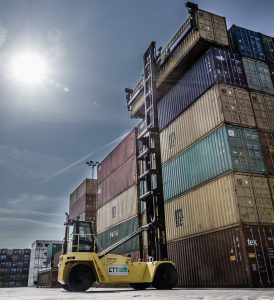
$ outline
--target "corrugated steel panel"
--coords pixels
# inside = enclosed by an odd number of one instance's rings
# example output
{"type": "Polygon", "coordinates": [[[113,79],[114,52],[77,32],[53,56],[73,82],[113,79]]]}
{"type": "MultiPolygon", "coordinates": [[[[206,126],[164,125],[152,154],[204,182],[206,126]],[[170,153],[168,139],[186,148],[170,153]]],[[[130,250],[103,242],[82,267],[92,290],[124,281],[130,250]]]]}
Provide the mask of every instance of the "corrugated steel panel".
{"type": "Polygon", "coordinates": [[[97,210],[97,231],[99,232],[113,226],[126,220],[138,214],[138,206],[137,189],[137,185],[134,185],[116,197],[112,200],[108,202],[97,210]]]}
{"type": "Polygon", "coordinates": [[[252,92],[250,94],[251,98],[251,102],[252,104],[255,117],[258,128],[263,129],[270,130],[274,130],[274,96],[270,95],[252,92]]]}
{"type": "Polygon", "coordinates": [[[133,185],[137,183],[137,165],[136,156],[132,156],[128,161],[124,163],[121,167],[114,172],[102,182],[98,186],[97,209],[109,201],[113,199],[121,193],[123,192],[133,185]]]}
{"type": "Polygon", "coordinates": [[[95,179],[85,179],[70,195],[70,197],[69,214],[71,218],[75,218],[85,212],[85,215],[87,215],[87,217],[91,218],[95,217],[96,211],[96,204],[97,184],[97,180],[95,179]]]}
{"type": "Polygon", "coordinates": [[[165,207],[166,229],[167,241],[178,239],[193,235],[216,230],[217,229],[239,224],[243,223],[274,223],[274,212],[267,178],[264,176],[236,173],[230,173],[198,188],[178,197],[173,200],[166,203],[165,207]]]}
{"type": "Polygon", "coordinates": [[[136,128],[134,128],[113,150],[110,154],[108,154],[104,160],[98,165],[98,183],[101,183],[103,181],[115,171],[119,168],[130,158],[136,153],[136,128]]]}
{"type": "MultiPolygon", "coordinates": [[[[102,249],[105,249],[109,247],[127,236],[137,230],[140,226],[138,219],[138,217],[134,217],[124,222],[114,226],[102,232],[98,233],[97,238],[102,249]]],[[[136,237],[123,244],[113,251],[112,253],[122,253],[134,251],[139,249],[139,238],[137,235],[136,237]]],[[[100,248],[99,251],[100,253],[100,248]]]]}
{"type": "Polygon", "coordinates": [[[161,159],[162,163],[164,163],[182,151],[193,143],[198,140],[223,122],[245,125],[255,127],[255,121],[250,100],[249,92],[247,90],[226,85],[221,84],[217,84],[210,89],[193,104],[160,133],[161,159]]]}
{"type": "Polygon", "coordinates": [[[223,125],[215,130],[207,136],[184,151],[168,162],[162,167],[164,196],[165,201],[185,192],[190,189],[216,177],[230,170],[259,173],[265,173],[266,169],[264,163],[257,131],[252,129],[244,128],[233,126],[223,125]]]}
{"type": "Polygon", "coordinates": [[[269,174],[274,175],[274,134],[273,132],[269,132],[261,131],[259,134],[260,141],[262,146],[263,153],[265,160],[266,167],[268,171],[269,174]]]}
{"type": "Polygon", "coordinates": [[[238,286],[261,287],[269,287],[274,285],[273,270],[273,266],[271,262],[273,259],[273,254],[274,226],[244,226],[244,228],[237,227],[226,230],[168,243],[168,247],[169,259],[175,262],[178,273],[178,287],[203,286],[238,286]]]}
{"type": "MultiPolygon", "coordinates": [[[[173,70],[183,57],[194,47],[198,47],[197,43],[200,39],[216,44],[228,46],[228,40],[226,24],[225,18],[202,10],[197,10],[197,19],[198,31],[195,27],[191,29],[191,18],[190,16],[180,30],[182,36],[189,31],[189,32],[176,46],[172,45],[166,48],[173,52],[168,59],[160,68],[159,74],[157,74],[156,86],[158,87],[164,82],[166,78],[173,70]]],[[[163,56],[167,53],[163,53],[162,57],[163,56]]]]}
{"type": "Polygon", "coordinates": [[[274,86],[274,64],[270,64],[268,65],[270,74],[271,80],[274,86]]]}
{"type": "Polygon", "coordinates": [[[264,50],[266,61],[269,63],[274,63],[274,47],[273,38],[269,36],[262,34],[260,34],[264,50]]]}
{"type": "Polygon", "coordinates": [[[232,50],[236,52],[241,54],[241,55],[264,61],[265,59],[265,55],[260,33],[255,32],[235,25],[234,25],[229,29],[228,33],[230,41],[230,45],[232,48],[232,50]]]}
{"type": "Polygon", "coordinates": [[[274,89],[269,70],[268,65],[263,62],[258,61],[246,58],[243,58],[243,63],[246,76],[248,84],[248,88],[261,91],[268,93],[274,94],[274,89]]]}
{"type": "Polygon", "coordinates": [[[215,83],[222,83],[246,88],[247,86],[246,78],[244,72],[242,61],[239,55],[231,53],[228,49],[210,48],[183,76],[173,88],[164,96],[162,98],[157,105],[158,113],[159,127],[160,131],[164,128],[185,110],[207,90],[215,83]]]}

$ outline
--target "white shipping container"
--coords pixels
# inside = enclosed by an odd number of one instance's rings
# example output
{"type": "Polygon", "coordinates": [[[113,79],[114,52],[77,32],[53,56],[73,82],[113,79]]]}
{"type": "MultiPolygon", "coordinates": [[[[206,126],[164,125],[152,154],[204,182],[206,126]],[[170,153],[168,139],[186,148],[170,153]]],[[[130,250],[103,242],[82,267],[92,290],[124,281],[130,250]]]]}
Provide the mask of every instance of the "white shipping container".
{"type": "Polygon", "coordinates": [[[238,124],[246,126],[255,127],[255,121],[249,94],[247,90],[222,84],[216,84],[201,97],[167,127],[160,133],[161,157],[162,164],[169,160],[198,140],[222,123],[227,122],[233,124],[238,124]]]}
{"type": "Polygon", "coordinates": [[[124,221],[138,214],[138,206],[137,189],[137,185],[134,185],[113,199],[102,206],[97,210],[97,232],[99,233],[104,230],[115,225],[124,221]]]}

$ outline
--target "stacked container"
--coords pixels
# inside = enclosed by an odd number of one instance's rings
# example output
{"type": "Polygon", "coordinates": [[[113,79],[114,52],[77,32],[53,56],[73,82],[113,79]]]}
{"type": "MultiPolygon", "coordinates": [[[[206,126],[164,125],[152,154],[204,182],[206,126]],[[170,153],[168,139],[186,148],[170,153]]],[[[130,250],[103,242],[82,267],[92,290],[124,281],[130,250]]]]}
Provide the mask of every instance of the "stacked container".
{"type": "MultiPolygon", "coordinates": [[[[113,150],[98,166],[98,187],[97,210],[97,237],[102,250],[107,248],[138,229],[140,224],[137,189],[137,171],[136,148],[136,138],[137,130],[136,128],[128,134],[121,143],[116,146],[113,150]]],[[[114,250],[114,253],[129,254],[136,260],[139,256],[139,247],[141,239],[136,237],[114,250]]]]}
{"type": "Polygon", "coordinates": [[[53,246],[51,245],[61,245],[63,241],[49,240],[37,240],[32,243],[32,245],[30,257],[29,272],[28,277],[28,286],[33,286],[37,284],[38,275],[38,271],[42,269],[46,269],[47,267],[48,255],[48,248],[51,253],[52,253],[53,246]]]}
{"type": "Polygon", "coordinates": [[[74,218],[79,217],[80,220],[85,221],[92,221],[96,224],[96,209],[97,179],[90,179],[86,178],[70,195],[70,199],[69,212],[70,218],[74,218]]]}
{"type": "Polygon", "coordinates": [[[30,259],[30,249],[0,249],[0,287],[26,287],[28,284],[28,278],[30,259]]]}
{"type": "Polygon", "coordinates": [[[262,43],[262,35],[233,25],[229,32],[230,47],[211,47],[192,65],[166,94],[162,96],[157,105],[159,125],[167,239],[169,258],[176,263],[179,275],[179,286],[223,286],[228,285],[255,286],[274,286],[274,237],[273,178],[269,175],[274,174],[274,140],[273,127],[274,89],[266,59],[271,60],[273,48],[269,37],[264,37],[267,41],[262,43]],[[269,47],[268,55],[264,48],[266,43],[269,47]]]}

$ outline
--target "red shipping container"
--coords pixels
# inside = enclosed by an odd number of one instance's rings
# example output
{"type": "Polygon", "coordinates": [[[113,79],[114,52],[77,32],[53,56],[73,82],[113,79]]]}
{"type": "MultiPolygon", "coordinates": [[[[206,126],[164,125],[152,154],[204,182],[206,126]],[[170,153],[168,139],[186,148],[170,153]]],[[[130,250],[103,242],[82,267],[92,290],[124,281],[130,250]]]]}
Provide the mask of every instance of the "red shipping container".
{"type": "MultiPolygon", "coordinates": [[[[98,185],[97,208],[97,209],[106,203],[111,200],[119,194],[126,190],[133,185],[137,183],[137,162],[135,154],[119,168],[98,185]]],[[[133,199],[127,199],[130,201],[133,199]]]]}
{"type": "Polygon", "coordinates": [[[98,180],[98,184],[102,183],[104,180],[119,168],[131,157],[136,155],[136,142],[137,128],[134,128],[121,142],[121,143],[117,145],[114,149],[98,166],[98,175],[97,173],[98,180]]]}

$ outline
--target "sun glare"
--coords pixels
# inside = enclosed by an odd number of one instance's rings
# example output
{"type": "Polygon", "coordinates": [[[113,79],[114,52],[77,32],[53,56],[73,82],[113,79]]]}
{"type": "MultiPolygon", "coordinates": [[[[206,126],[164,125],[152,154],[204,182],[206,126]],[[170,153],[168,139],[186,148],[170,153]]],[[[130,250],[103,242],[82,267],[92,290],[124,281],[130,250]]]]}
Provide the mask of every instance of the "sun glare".
{"type": "Polygon", "coordinates": [[[34,53],[24,53],[14,56],[13,58],[10,65],[11,76],[17,80],[30,85],[38,83],[46,78],[47,72],[47,66],[46,62],[43,58],[43,57],[38,54],[34,53]]]}

